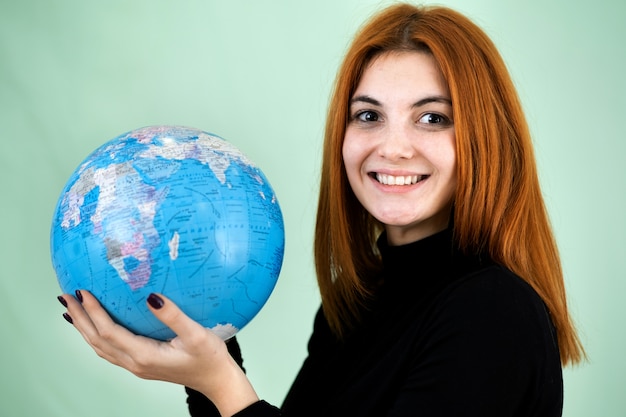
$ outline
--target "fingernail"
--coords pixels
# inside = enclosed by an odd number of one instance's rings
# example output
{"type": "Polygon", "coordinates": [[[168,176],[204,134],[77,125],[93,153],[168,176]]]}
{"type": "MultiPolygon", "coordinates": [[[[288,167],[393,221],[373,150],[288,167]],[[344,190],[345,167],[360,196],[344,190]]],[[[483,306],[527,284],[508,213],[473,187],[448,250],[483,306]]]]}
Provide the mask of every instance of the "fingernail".
{"type": "Polygon", "coordinates": [[[58,296],[57,298],[60,303],[65,307],[66,307],[67,309],[68,305],[66,301],[63,297],[64,296],[58,296]]]}
{"type": "Polygon", "coordinates": [[[147,297],[147,301],[150,305],[152,307],[155,309],[159,309],[163,307],[164,303],[164,300],[157,295],[153,293],[152,293],[147,297]]]}
{"type": "Polygon", "coordinates": [[[76,297],[81,304],[83,302],[83,298],[82,294],[80,290],[77,290],[75,291],[76,297]]]}
{"type": "Polygon", "coordinates": [[[67,313],[63,313],[63,316],[66,321],[71,324],[73,324],[73,320],[69,314],[67,313]]]}

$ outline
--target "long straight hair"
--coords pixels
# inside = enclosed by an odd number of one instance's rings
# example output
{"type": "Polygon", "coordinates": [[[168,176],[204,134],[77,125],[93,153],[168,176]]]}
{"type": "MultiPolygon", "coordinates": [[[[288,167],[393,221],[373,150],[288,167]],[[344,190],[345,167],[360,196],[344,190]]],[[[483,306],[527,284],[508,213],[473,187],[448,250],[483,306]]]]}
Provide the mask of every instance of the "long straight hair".
{"type": "Polygon", "coordinates": [[[562,364],[576,363],[585,355],[568,312],[560,258],[541,193],[530,134],[515,88],[505,65],[493,43],[483,31],[466,17],[445,7],[421,7],[399,4],[385,9],[365,24],[355,37],[338,72],[327,116],[314,248],[316,269],[325,315],[332,330],[340,338],[359,321],[359,313],[376,289],[375,277],[382,266],[375,242],[383,227],[359,204],[349,185],[342,158],[342,145],[349,117],[349,102],[366,68],[378,55],[394,51],[428,51],[435,58],[448,85],[452,100],[456,141],[458,183],[454,200],[453,231],[456,244],[465,253],[486,253],[496,262],[508,268],[530,284],[544,301],[556,326],[562,364]]]}

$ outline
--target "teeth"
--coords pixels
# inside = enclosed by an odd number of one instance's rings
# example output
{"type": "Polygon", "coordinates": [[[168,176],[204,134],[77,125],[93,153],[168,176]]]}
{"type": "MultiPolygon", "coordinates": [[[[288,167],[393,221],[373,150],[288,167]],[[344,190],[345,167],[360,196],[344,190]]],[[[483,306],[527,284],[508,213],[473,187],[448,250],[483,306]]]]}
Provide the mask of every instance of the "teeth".
{"type": "Polygon", "coordinates": [[[385,185],[409,185],[417,183],[419,179],[421,181],[425,176],[412,175],[414,176],[395,176],[384,174],[376,173],[376,179],[381,183],[385,185]]]}

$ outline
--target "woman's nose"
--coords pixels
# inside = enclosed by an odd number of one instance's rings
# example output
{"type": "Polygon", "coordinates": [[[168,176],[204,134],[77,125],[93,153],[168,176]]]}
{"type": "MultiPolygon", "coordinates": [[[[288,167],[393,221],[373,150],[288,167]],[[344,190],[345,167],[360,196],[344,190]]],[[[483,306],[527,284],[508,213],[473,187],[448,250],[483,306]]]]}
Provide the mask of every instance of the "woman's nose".
{"type": "Polygon", "coordinates": [[[391,128],[386,131],[381,139],[378,151],[380,156],[389,160],[408,159],[412,158],[415,154],[414,139],[408,129],[403,127],[397,127],[395,128],[391,128]]]}

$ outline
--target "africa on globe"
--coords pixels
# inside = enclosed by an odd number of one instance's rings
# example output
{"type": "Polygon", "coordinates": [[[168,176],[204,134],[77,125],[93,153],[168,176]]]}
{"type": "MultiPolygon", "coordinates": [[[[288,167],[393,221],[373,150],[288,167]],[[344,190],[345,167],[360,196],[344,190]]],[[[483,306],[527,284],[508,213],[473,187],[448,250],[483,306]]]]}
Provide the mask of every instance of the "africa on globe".
{"type": "Polygon", "coordinates": [[[281,269],[284,251],[284,224],[278,200],[264,173],[232,144],[217,136],[198,129],[178,126],[149,126],[125,133],[104,144],[85,159],[71,176],[61,193],[54,212],[51,229],[51,249],[52,263],[61,289],[67,294],[79,289],[91,291],[115,321],[137,334],[161,340],[171,339],[175,334],[152,315],[145,302],[150,293],[162,293],[171,299],[188,315],[226,340],[234,335],[260,311],[273,291],[281,269]]]}

